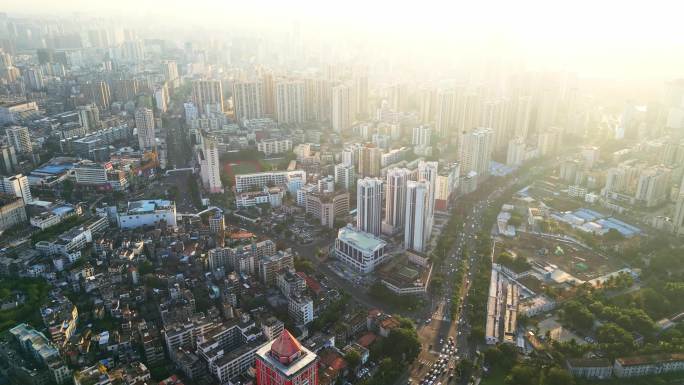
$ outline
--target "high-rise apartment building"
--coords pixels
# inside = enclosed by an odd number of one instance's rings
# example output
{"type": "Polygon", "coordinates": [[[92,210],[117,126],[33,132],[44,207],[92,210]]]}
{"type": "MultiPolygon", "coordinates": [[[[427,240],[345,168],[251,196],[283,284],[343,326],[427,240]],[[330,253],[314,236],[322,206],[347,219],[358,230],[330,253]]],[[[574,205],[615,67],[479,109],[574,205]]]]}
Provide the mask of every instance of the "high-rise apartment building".
{"type": "Polygon", "coordinates": [[[351,164],[341,163],[334,166],[334,179],[335,183],[341,186],[345,189],[350,190],[356,180],[355,175],[355,167],[351,164]]]}
{"type": "Polygon", "coordinates": [[[0,193],[2,193],[22,198],[25,205],[31,204],[32,200],[32,195],[30,189],[29,182],[27,177],[21,174],[11,176],[7,177],[3,177],[0,181],[0,193]]]}
{"type": "Polygon", "coordinates": [[[138,108],[135,113],[135,119],[140,150],[145,150],[154,149],[156,145],[155,132],[155,124],[153,111],[148,108],[138,108]]]}
{"type": "Polygon", "coordinates": [[[111,102],[111,94],[109,84],[106,82],[101,80],[99,81],[95,81],[89,84],[85,87],[90,100],[98,106],[98,108],[105,110],[109,109],[111,102]]]}
{"type": "Polygon", "coordinates": [[[352,124],[351,107],[351,92],[350,87],[343,85],[339,85],[332,88],[332,95],[331,122],[333,131],[340,133],[349,130],[352,124]]]}
{"type": "Polygon", "coordinates": [[[420,252],[426,251],[430,236],[428,231],[429,227],[429,219],[428,212],[430,204],[430,187],[429,182],[425,181],[407,181],[406,205],[406,209],[404,231],[404,248],[411,249],[420,252]]]}
{"type": "Polygon", "coordinates": [[[677,235],[684,235],[684,192],[680,192],[676,203],[675,210],[673,218],[673,226],[674,230],[677,235]]]}
{"type": "Polygon", "coordinates": [[[220,164],[218,151],[215,140],[212,138],[203,138],[203,145],[201,151],[198,151],[198,155],[200,167],[200,172],[203,185],[210,193],[223,193],[224,191],[220,176],[220,164]]]}
{"type": "Polygon", "coordinates": [[[382,150],[375,145],[369,143],[359,149],[358,158],[358,174],[362,177],[379,177],[381,173],[381,166],[382,150]]]}
{"type": "Polygon", "coordinates": [[[364,178],[357,181],[357,229],[376,235],[380,235],[381,230],[382,200],[383,186],[383,181],[378,178],[364,178]]]}
{"type": "Polygon", "coordinates": [[[393,234],[403,229],[405,221],[406,211],[406,192],[407,184],[410,178],[411,174],[410,170],[403,168],[393,168],[388,171],[386,176],[385,193],[385,216],[382,225],[382,231],[386,234],[393,234]]]}
{"type": "Polygon", "coordinates": [[[201,113],[206,113],[208,105],[213,107],[209,107],[209,110],[223,111],[224,107],[222,85],[220,80],[196,80],[192,82],[192,101],[201,113]]]}
{"type": "Polygon", "coordinates": [[[28,128],[23,126],[12,126],[6,129],[6,133],[8,142],[19,154],[32,154],[32,144],[28,128]]]}
{"type": "Polygon", "coordinates": [[[263,88],[260,82],[254,81],[246,81],[244,82],[238,82],[233,85],[233,99],[236,119],[239,123],[244,119],[256,119],[264,117],[263,104],[263,88]]]}
{"type": "Polygon", "coordinates": [[[493,134],[491,129],[487,128],[479,128],[473,131],[462,133],[459,143],[459,154],[461,167],[461,171],[464,175],[474,170],[480,176],[484,176],[489,174],[489,164],[491,160],[493,134]]]}
{"type": "Polygon", "coordinates": [[[275,94],[276,118],[277,122],[285,124],[300,123],[305,120],[304,105],[304,82],[300,81],[284,81],[276,83],[275,94]]]}
{"type": "Polygon", "coordinates": [[[439,90],[436,95],[436,114],[435,118],[437,134],[442,138],[447,138],[450,136],[451,132],[455,130],[456,112],[456,103],[457,93],[453,90],[439,90]]]}
{"type": "Polygon", "coordinates": [[[430,146],[431,144],[430,140],[431,140],[432,129],[428,126],[420,126],[413,128],[412,144],[415,146],[430,146]]]}

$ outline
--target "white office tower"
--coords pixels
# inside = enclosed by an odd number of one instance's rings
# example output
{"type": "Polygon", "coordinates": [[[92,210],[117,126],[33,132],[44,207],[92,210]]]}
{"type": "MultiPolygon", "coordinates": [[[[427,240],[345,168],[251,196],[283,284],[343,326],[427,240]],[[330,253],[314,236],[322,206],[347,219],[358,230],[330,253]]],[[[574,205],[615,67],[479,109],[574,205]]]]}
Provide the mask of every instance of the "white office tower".
{"type": "Polygon", "coordinates": [[[432,142],[430,142],[432,131],[429,126],[420,126],[413,129],[413,135],[412,144],[415,146],[430,146],[432,142]]]}
{"type": "Polygon", "coordinates": [[[183,106],[184,108],[184,112],[186,124],[190,126],[191,122],[199,117],[199,112],[197,108],[194,104],[190,102],[186,102],[183,106]]]}
{"type": "Polygon", "coordinates": [[[430,190],[427,211],[427,216],[428,234],[431,234],[434,220],[435,193],[436,191],[439,166],[438,162],[434,161],[424,162],[426,161],[420,161],[418,165],[418,172],[417,179],[420,181],[424,181],[428,182],[430,190]]]}
{"type": "Polygon", "coordinates": [[[405,223],[406,211],[406,194],[407,184],[411,175],[411,171],[405,168],[393,168],[388,171],[386,176],[385,195],[385,217],[382,224],[382,232],[389,235],[394,234],[403,229],[405,223]]]}
{"type": "Polygon", "coordinates": [[[462,173],[466,174],[474,170],[480,176],[485,176],[489,174],[489,166],[491,158],[492,148],[492,130],[488,128],[479,128],[471,132],[466,132],[462,133],[459,143],[459,154],[462,173]]]}
{"type": "Polygon", "coordinates": [[[506,164],[509,166],[518,166],[522,165],[525,160],[525,156],[526,144],[524,138],[518,137],[509,141],[507,152],[507,159],[506,164]]]}
{"type": "Polygon", "coordinates": [[[303,122],[305,118],[304,113],[304,83],[301,81],[285,81],[276,83],[275,97],[276,119],[278,123],[288,124],[295,123],[299,123],[303,122]]]}
{"type": "Polygon", "coordinates": [[[430,236],[428,232],[429,224],[428,213],[430,194],[430,187],[428,181],[408,181],[407,184],[405,221],[404,230],[404,247],[419,252],[425,252],[427,248],[430,236]]]}
{"type": "Polygon", "coordinates": [[[357,180],[357,228],[362,231],[376,235],[380,235],[381,229],[382,199],[383,181],[378,178],[365,178],[357,180]]]}
{"type": "Polygon", "coordinates": [[[202,147],[198,152],[198,159],[200,166],[200,172],[203,185],[210,193],[223,193],[224,191],[220,176],[220,165],[218,149],[213,138],[204,138],[202,147]]]}
{"type": "Polygon", "coordinates": [[[352,123],[350,103],[351,103],[351,96],[350,87],[343,85],[339,85],[332,88],[332,97],[331,120],[333,131],[340,133],[349,129],[352,123]]]}
{"type": "Polygon", "coordinates": [[[29,185],[29,182],[27,177],[21,174],[18,174],[13,176],[7,177],[3,177],[0,181],[0,192],[5,194],[14,196],[22,198],[25,205],[32,203],[32,197],[29,185]]]}
{"type": "Polygon", "coordinates": [[[679,136],[684,135],[684,79],[677,79],[666,84],[665,106],[668,110],[667,111],[666,127],[679,136]]]}
{"type": "Polygon", "coordinates": [[[138,108],[135,113],[135,119],[140,150],[147,150],[155,148],[156,141],[155,140],[154,115],[152,110],[148,108],[138,108]]]}
{"type": "Polygon", "coordinates": [[[346,164],[345,162],[335,165],[334,172],[334,177],[335,183],[341,186],[345,189],[350,190],[355,180],[355,170],[353,164],[346,164]]]}
{"type": "Polygon", "coordinates": [[[30,137],[28,128],[23,126],[13,126],[6,129],[7,140],[11,146],[15,148],[17,153],[22,154],[32,154],[32,143],[30,137]]]}
{"type": "Polygon", "coordinates": [[[250,81],[248,82],[236,82],[233,86],[233,98],[235,114],[235,117],[238,122],[242,122],[245,119],[253,119],[262,118],[264,115],[263,107],[264,103],[263,88],[260,82],[254,81],[250,81]]]}

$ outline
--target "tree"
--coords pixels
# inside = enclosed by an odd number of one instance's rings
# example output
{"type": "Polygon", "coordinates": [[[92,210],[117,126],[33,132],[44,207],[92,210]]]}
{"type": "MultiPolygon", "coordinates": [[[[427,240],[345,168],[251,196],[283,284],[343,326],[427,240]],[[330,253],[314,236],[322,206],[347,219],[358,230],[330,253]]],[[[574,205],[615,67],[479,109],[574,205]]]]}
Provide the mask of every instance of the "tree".
{"type": "Polygon", "coordinates": [[[554,367],[548,370],[544,383],[550,385],[574,385],[574,379],[570,373],[566,370],[556,367],[554,367]]]}
{"type": "Polygon", "coordinates": [[[538,383],[537,377],[538,373],[535,369],[529,366],[525,365],[517,365],[513,367],[509,375],[505,379],[506,385],[529,385],[538,383]]]}
{"type": "Polygon", "coordinates": [[[345,355],[344,359],[347,363],[349,368],[353,371],[356,369],[361,362],[361,358],[360,354],[356,351],[355,350],[351,350],[345,355]]]}

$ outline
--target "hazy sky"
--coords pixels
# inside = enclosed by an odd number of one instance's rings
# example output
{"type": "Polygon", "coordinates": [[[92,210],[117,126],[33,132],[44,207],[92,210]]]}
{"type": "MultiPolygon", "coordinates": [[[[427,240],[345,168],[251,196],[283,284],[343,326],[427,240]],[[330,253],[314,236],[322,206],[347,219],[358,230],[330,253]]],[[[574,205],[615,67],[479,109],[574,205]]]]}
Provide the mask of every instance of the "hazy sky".
{"type": "Polygon", "coordinates": [[[458,49],[463,46],[483,50],[514,49],[525,57],[528,64],[576,71],[587,76],[614,76],[648,78],[684,77],[684,1],[550,0],[443,1],[425,0],[404,1],[342,0],[333,1],[299,0],[120,0],[104,1],[82,0],[0,0],[0,9],[10,13],[64,14],[75,12],[117,15],[169,24],[193,23],[205,26],[233,27],[238,26],[262,29],[288,28],[295,19],[301,22],[303,30],[325,35],[368,36],[387,45],[413,46],[438,52],[458,49]]]}

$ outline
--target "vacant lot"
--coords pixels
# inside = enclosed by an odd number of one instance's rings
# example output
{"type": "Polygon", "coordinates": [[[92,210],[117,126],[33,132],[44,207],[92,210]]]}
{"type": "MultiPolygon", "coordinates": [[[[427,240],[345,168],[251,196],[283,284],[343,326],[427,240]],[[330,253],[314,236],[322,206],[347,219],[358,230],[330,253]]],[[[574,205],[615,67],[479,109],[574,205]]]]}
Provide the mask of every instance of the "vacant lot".
{"type": "Polygon", "coordinates": [[[604,257],[590,250],[577,245],[525,233],[519,233],[515,239],[506,239],[501,243],[497,243],[497,255],[503,251],[508,251],[529,260],[545,263],[553,264],[568,273],[582,280],[589,280],[619,269],[622,265],[604,257]]]}

